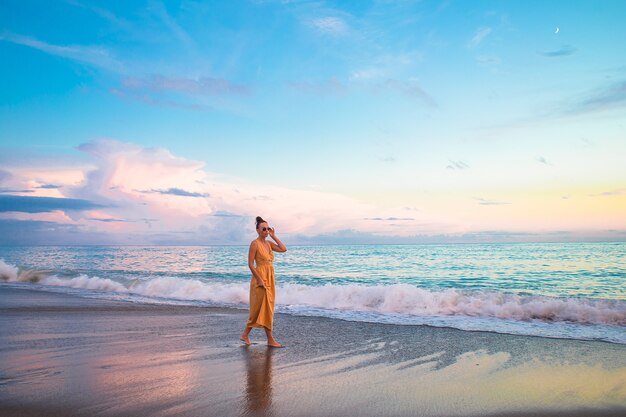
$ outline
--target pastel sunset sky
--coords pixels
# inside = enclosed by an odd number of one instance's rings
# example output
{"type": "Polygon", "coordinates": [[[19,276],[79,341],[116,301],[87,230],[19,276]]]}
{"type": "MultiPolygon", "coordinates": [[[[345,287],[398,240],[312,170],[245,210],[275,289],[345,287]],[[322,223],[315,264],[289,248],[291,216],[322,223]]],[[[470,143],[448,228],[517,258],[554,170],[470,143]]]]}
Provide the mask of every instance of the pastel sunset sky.
{"type": "Polygon", "coordinates": [[[269,220],[287,244],[597,241],[626,241],[626,3],[622,1],[287,1],[176,1],[2,0],[0,12],[0,244],[244,244],[254,238],[254,217],[259,214],[269,220]]]}

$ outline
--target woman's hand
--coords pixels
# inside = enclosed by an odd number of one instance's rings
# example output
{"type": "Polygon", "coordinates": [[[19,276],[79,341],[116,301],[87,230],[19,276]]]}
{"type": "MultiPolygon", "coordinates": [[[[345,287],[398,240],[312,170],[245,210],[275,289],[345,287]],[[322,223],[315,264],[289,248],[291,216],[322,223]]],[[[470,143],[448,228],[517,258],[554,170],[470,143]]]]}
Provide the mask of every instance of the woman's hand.
{"type": "Polygon", "coordinates": [[[261,279],[257,279],[257,286],[259,287],[263,287],[261,288],[267,289],[265,282],[261,279]]]}
{"type": "Polygon", "coordinates": [[[270,227],[269,231],[270,237],[277,243],[275,244],[271,242],[270,241],[270,245],[273,251],[280,252],[286,252],[287,248],[286,247],[279,239],[276,235],[275,233],[275,229],[270,227]]]}

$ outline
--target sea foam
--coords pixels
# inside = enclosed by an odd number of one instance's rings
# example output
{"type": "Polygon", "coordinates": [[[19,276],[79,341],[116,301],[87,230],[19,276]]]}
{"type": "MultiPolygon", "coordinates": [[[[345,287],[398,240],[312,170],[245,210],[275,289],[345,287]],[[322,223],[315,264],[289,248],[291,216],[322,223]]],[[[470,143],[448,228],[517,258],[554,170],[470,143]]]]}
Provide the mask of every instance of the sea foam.
{"type": "MultiPolygon", "coordinates": [[[[464,290],[451,288],[438,290],[421,288],[407,284],[375,285],[351,284],[328,284],[317,286],[292,283],[277,284],[276,304],[291,311],[320,309],[341,312],[372,313],[387,315],[413,317],[447,317],[454,316],[504,319],[520,321],[539,320],[545,322],[558,322],[625,326],[626,322],[626,301],[588,298],[562,298],[534,295],[524,295],[491,291],[464,290]]],[[[201,302],[217,305],[244,305],[248,304],[249,288],[248,283],[197,280],[173,277],[155,277],[143,280],[127,280],[120,282],[105,278],[83,275],[70,278],[29,270],[21,270],[0,260],[0,279],[9,282],[33,283],[52,286],[158,298],[160,303],[170,300],[201,302]]]]}

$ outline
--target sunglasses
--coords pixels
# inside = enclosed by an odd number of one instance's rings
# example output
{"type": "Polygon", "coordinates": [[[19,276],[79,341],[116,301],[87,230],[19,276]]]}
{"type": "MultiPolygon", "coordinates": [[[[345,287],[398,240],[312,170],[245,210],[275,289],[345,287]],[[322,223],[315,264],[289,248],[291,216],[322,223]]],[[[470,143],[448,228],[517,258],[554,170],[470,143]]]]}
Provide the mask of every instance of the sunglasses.
{"type": "Polygon", "coordinates": [[[270,231],[273,230],[269,227],[264,227],[260,230],[265,231],[270,231]]]}

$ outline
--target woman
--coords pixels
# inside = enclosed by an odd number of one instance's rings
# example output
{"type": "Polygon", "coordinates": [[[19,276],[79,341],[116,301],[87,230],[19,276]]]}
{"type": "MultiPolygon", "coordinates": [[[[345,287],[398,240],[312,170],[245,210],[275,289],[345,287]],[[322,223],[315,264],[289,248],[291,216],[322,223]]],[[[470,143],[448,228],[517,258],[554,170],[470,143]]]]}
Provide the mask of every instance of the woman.
{"type": "Polygon", "coordinates": [[[275,236],[275,230],[269,227],[268,223],[260,217],[256,217],[256,230],[259,237],[250,243],[248,258],[248,264],[252,274],[250,286],[250,315],[244,331],[240,338],[246,345],[250,345],[249,334],[253,327],[264,328],[266,333],[268,346],[273,347],[282,347],[282,345],[274,339],[272,332],[275,298],[275,276],[273,264],[274,257],[273,252],[286,252],[286,246],[275,236]],[[275,242],[267,241],[268,236],[272,238],[275,242]]]}

